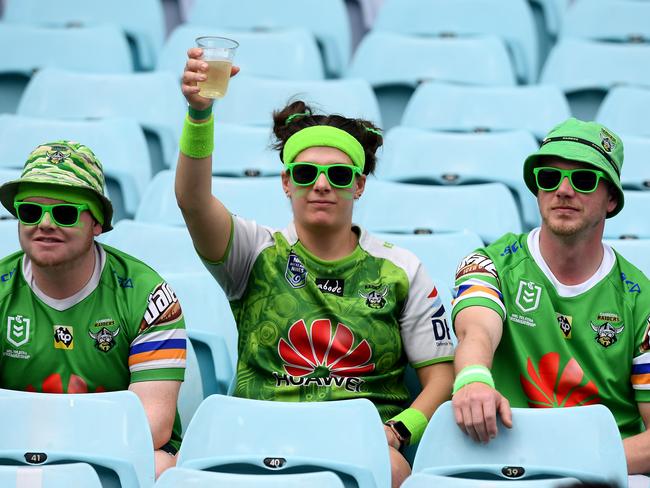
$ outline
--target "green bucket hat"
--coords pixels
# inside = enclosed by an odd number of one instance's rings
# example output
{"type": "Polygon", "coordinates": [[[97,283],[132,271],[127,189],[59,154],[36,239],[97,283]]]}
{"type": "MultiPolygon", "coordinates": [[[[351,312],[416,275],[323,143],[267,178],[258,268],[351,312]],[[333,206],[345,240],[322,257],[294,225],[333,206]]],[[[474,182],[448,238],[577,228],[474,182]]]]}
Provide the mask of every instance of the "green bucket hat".
{"type": "Polygon", "coordinates": [[[39,146],[30,153],[20,178],[3,184],[0,188],[0,202],[12,215],[16,216],[14,204],[17,194],[24,194],[26,191],[34,196],[40,186],[43,190],[43,197],[55,195],[61,199],[65,199],[67,190],[70,195],[70,202],[76,203],[83,198],[83,193],[87,193],[90,203],[96,199],[100,205],[90,205],[92,214],[102,223],[102,231],[106,232],[112,229],[111,223],[113,212],[112,204],[105,194],[105,183],[102,165],[93,152],[87,146],[71,141],[61,140],[55,142],[47,143],[39,146]]]}
{"type": "Polygon", "coordinates": [[[618,202],[613,211],[607,214],[607,219],[619,213],[624,204],[624,196],[620,178],[624,157],[623,143],[617,135],[602,125],[595,122],[586,122],[574,118],[570,118],[552,129],[543,141],[538,151],[528,157],[525,162],[523,171],[525,183],[532,193],[536,195],[538,190],[533,172],[541,156],[553,156],[589,165],[603,171],[616,189],[618,194],[618,202]]]}

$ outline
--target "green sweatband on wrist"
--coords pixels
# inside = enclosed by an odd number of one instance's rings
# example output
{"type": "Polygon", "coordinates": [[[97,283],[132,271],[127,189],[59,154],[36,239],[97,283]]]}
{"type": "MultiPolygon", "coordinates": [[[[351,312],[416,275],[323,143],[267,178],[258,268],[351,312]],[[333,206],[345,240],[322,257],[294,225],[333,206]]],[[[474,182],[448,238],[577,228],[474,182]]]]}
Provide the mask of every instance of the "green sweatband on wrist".
{"type": "Polygon", "coordinates": [[[420,440],[425,430],[428,423],[427,417],[420,411],[414,408],[407,408],[397,415],[391,418],[390,420],[397,421],[401,421],[404,425],[411,433],[411,438],[409,444],[412,445],[417,444],[420,440]]]}
{"type": "Polygon", "coordinates": [[[214,118],[212,114],[206,122],[198,123],[190,121],[189,116],[186,116],[179,145],[180,151],[187,156],[196,159],[200,159],[205,158],[211,155],[214,149],[214,118]]]}
{"type": "Polygon", "coordinates": [[[209,118],[212,113],[212,104],[207,109],[201,110],[194,109],[191,105],[188,105],[188,114],[191,119],[196,120],[205,120],[209,118]]]}
{"type": "Polygon", "coordinates": [[[491,374],[490,370],[486,367],[482,365],[470,365],[463,368],[456,377],[454,382],[452,395],[457,393],[458,390],[470,383],[479,382],[486,384],[493,388],[495,387],[494,381],[491,374]]]}

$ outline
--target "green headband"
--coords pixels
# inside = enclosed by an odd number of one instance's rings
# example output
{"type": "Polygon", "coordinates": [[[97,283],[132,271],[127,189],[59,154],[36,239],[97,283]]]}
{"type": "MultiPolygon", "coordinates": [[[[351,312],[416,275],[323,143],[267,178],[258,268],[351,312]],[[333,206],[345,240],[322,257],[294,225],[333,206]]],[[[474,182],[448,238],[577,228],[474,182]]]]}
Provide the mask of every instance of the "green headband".
{"type": "Polygon", "coordinates": [[[293,162],[299,153],[308,148],[321,146],[337,148],[347,154],[350,158],[355,166],[363,172],[365,165],[365,154],[362,144],[353,136],[344,130],[331,126],[319,125],[304,128],[290,136],[286,142],[283,151],[282,159],[285,165],[293,162]]]}
{"type": "Polygon", "coordinates": [[[92,215],[102,226],[104,222],[104,216],[101,203],[90,191],[73,187],[65,186],[58,186],[49,184],[29,183],[21,183],[15,197],[15,201],[22,201],[27,198],[34,197],[50,198],[76,204],[87,204],[92,215]]]}

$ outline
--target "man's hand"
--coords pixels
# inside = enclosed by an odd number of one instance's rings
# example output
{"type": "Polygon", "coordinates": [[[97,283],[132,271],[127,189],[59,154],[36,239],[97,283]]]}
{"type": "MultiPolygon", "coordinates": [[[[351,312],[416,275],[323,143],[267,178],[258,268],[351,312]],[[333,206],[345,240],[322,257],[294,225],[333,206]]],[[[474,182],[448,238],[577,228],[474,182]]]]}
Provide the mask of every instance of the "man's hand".
{"type": "Polygon", "coordinates": [[[384,428],[388,444],[390,446],[398,450],[399,450],[401,444],[395,433],[389,426],[385,425],[384,424],[384,428]]]}
{"type": "Polygon", "coordinates": [[[512,416],[509,401],[495,389],[484,383],[474,382],[463,387],[453,396],[452,403],[457,424],[463,432],[477,441],[486,443],[497,435],[497,429],[496,415],[498,411],[504,426],[512,428],[512,416]]]}

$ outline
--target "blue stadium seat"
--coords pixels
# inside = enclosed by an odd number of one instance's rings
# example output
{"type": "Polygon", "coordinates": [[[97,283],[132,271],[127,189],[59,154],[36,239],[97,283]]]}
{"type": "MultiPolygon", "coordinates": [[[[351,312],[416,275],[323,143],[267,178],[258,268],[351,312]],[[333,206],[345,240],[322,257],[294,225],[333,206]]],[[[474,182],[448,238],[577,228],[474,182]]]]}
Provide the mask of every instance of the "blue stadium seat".
{"type": "Polygon", "coordinates": [[[178,78],[170,73],[164,72],[107,75],[85,74],[55,69],[43,69],[33,76],[22,97],[17,111],[20,115],[72,120],[77,119],[93,119],[111,117],[125,117],[134,119],[145,129],[154,171],[163,167],[171,167],[178,155],[177,146],[183,122],[187,112],[187,105],[180,91],[178,78]]]}
{"type": "Polygon", "coordinates": [[[312,32],[321,47],[326,70],[330,76],[340,76],[345,70],[349,61],[351,46],[350,27],[344,0],[329,0],[325,2],[318,0],[285,0],[270,2],[266,0],[239,0],[235,2],[227,0],[196,0],[188,15],[188,23],[231,30],[273,30],[302,27],[312,32]]]}
{"type": "Polygon", "coordinates": [[[139,0],[135,2],[128,0],[114,0],[110,2],[89,2],[85,0],[59,0],[55,2],[43,2],[39,0],[7,0],[3,21],[7,23],[26,24],[57,27],[76,26],[90,26],[98,24],[112,24],[120,27],[132,43],[136,65],[141,69],[153,69],[157,53],[161,48],[165,32],[164,17],[162,3],[158,0],[139,0]]]}
{"type": "Polygon", "coordinates": [[[649,2],[630,0],[579,0],[573,2],[570,7],[566,10],[560,34],[561,38],[578,38],[607,41],[622,42],[650,42],[650,6],[649,2]]]}
{"type": "Polygon", "coordinates": [[[59,29],[26,25],[5,24],[0,24],[0,113],[14,113],[21,95],[29,79],[36,70],[46,67],[55,67],[80,71],[86,73],[127,73],[133,70],[131,56],[126,38],[120,29],[112,26],[101,26],[89,28],[59,29]]]}
{"type": "Polygon", "coordinates": [[[227,471],[233,471],[244,474],[277,472],[284,473],[329,470],[354,478],[360,488],[372,487],[385,488],[390,487],[390,465],[385,435],[379,415],[373,404],[365,398],[332,402],[273,402],[214,395],[203,401],[190,424],[179,453],[178,466],[184,468],[227,471]]]}
{"type": "MultiPolygon", "coordinates": [[[[191,341],[187,341],[186,346],[186,363],[184,379],[180,388],[177,404],[178,411],[181,421],[183,433],[187,430],[188,425],[197,409],[204,398],[201,372],[199,363],[191,341]]],[[[181,301],[181,306],[185,305],[181,301]]],[[[182,312],[186,313],[185,308],[182,312]]]]}
{"type": "Polygon", "coordinates": [[[624,189],[645,191],[650,190],[650,137],[633,136],[624,134],[622,138],[624,145],[624,168],[621,174],[621,181],[624,189]]]}
{"type": "Polygon", "coordinates": [[[374,31],[365,36],[357,48],[347,74],[348,77],[366,79],[373,87],[378,97],[385,129],[397,124],[401,118],[405,105],[418,83],[431,80],[480,85],[514,85],[515,79],[510,59],[504,42],[497,37],[447,38],[427,38],[374,31]]]}
{"type": "Polygon", "coordinates": [[[494,241],[506,232],[522,233],[522,225],[514,197],[508,188],[501,183],[490,183],[477,185],[445,186],[421,185],[379,181],[368,181],[363,195],[356,205],[354,221],[372,232],[409,233],[427,231],[440,232],[466,229],[476,233],[487,243],[494,241]]]}
{"type": "MultiPolygon", "coordinates": [[[[21,170],[17,169],[13,169],[3,168],[0,167],[0,185],[8,181],[14,180],[20,177],[21,170]]],[[[3,207],[5,206],[0,205],[0,221],[8,219],[12,220],[16,219],[3,207]]]]}
{"type": "MultiPolygon", "coordinates": [[[[584,482],[616,482],[618,486],[627,486],[627,467],[621,439],[614,417],[608,409],[602,405],[562,408],[537,409],[533,408],[512,408],[513,428],[508,430],[500,423],[498,435],[487,444],[476,442],[462,432],[456,424],[450,401],[446,402],[437,409],[427,427],[419,446],[413,466],[413,472],[460,478],[508,481],[509,477],[522,481],[526,480],[561,478],[576,478],[584,482]]],[[[466,486],[482,486],[475,483],[466,486]]]]}
{"type": "Polygon", "coordinates": [[[440,83],[423,83],[416,88],[405,109],[401,124],[405,126],[445,131],[479,132],[521,129],[531,132],[538,140],[542,140],[551,128],[571,116],[568,103],[562,91],[554,86],[537,85],[508,87],[469,86],[440,83]]]}
{"type": "Polygon", "coordinates": [[[4,220],[0,214],[0,259],[21,249],[18,236],[18,221],[12,218],[4,220]]]}
{"type": "Polygon", "coordinates": [[[7,488],[73,488],[77,487],[90,488],[103,488],[100,480],[95,470],[88,463],[71,463],[67,464],[35,466],[12,466],[0,465],[0,486],[7,488]]]}
{"type": "Polygon", "coordinates": [[[501,0],[440,0],[433,2],[426,0],[386,0],[380,11],[372,31],[384,31],[417,36],[445,36],[450,37],[492,34],[504,39],[512,56],[518,79],[525,83],[532,83],[536,81],[539,67],[538,56],[538,46],[533,15],[527,0],[517,0],[505,2],[501,0]]]}
{"type": "Polygon", "coordinates": [[[552,49],[542,71],[539,83],[557,85],[567,96],[574,116],[583,120],[593,120],[606,91],[618,84],[633,84],[648,85],[650,78],[650,45],[614,43],[565,38],[559,41],[552,49]]]}
{"type": "Polygon", "coordinates": [[[448,290],[454,286],[456,269],[461,260],[475,249],[484,245],[477,233],[467,231],[433,234],[406,234],[372,233],[377,237],[387,242],[409,250],[416,254],[423,264],[428,273],[440,289],[444,284],[448,290]]]}
{"type": "Polygon", "coordinates": [[[201,383],[204,397],[215,393],[224,394],[230,389],[235,373],[237,350],[237,327],[228,302],[223,292],[213,277],[205,271],[201,273],[168,273],[164,275],[179,298],[185,317],[188,337],[192,343],[200,371],[201,383]]]}
{"type": "Polygon", "coordinates": [[[650,207],[650,191],[625,191],[625,203],[623,208],[619,214],[612,218],[606,220],[604,233],[604,237],[611,239],[618,239],[626,237],[631,238],[650,238],[650,220],[642,216],[646,216],[650,207]]]}
{"type": "Polygon", "coordinates": [[[544,17],[546,29],[553,37],[556,37],[560,31],[565,13],[570,4],[574,0],[530,0],[536,3],[541,7],[544,17]]]}
{"type": "Polygon", "coordinates": [[[102,163],[115,209],[114,220],[116,221],[135,214],[141,197],[152,176],[152,170],[146,141],[142,130],[135,120],[130,119],[110,118],[99,120],[88,120],[78,121],[28,117],[13,115],[0,115],[0,167],[9,167],[22,168],[29,153],[38,145],[62,139],[77,141],[90,147],[102,163]]]}
{"type": "MultiPolygon", "coordinates": [[[[282,190],[280,177],[237,178],[213,177],[212,187],[213,191],[230,211],[245,218],[273,228],[284,228],[291,222],[292,216],[290,203],[282,190]]],[[[173,187],[174,174],[170,171],[162,171],[155,176],[149,185],[134,220],[169,225],[185,225],[177,205],[173,187]]]]}
{"type": "Polygon", "coordinates": [[[596,120],[616,132],[622,134],[628,134],[646,136],[650,136],[650,87],[624,86],[616,86],[609,90],[598,110],[596,120]]]}
{"type": "Polygon", "coordinates": [[[201,488],[211,488],[219,486],[234,488],[343,488],[343,484],[340,478],[333,473],[328,471],[293,474],[252,475],[202,471],[175,467],[167,470],[156,482],[156,488],[176,488],[180,487],[201,488]]]}
{"type": "Polygon", "coordinates": [[[536,199],[526,187],[521,176],[521,168],[526,157],[537,150],[538,145],[534,137],[528,132],[519,130],[480,134],[466,133],[443,133],[398,126],[386,133],[384,141],[385,145],[384,153],[378,166],[377,177],[381,179],[411,183],[443,185],[456,185],[495,182],[504,183],[514,194],[524,223],[531,228],[539,225],[539,214],[536,199]]]}
{"type": "Polygon", "coordinates": [[[377,101],[373,90],[366,81],[359,79],[352,79],[317,81],[279,80],[238,75],[230,84],[227,96],[217,102],[215,109],[218,119],[224,122],[272,127],[272,111],[282,109],[290,100],[301,99],[326,113],[338,113],[350,117],[359,117],[367,119],[381,127],[381,118],[377,101]]]}
{"type": "Polygon", "coordinates": [[[217,122],[215,124],[215,148],[213,155],[212,173],[216,176],[279,176],[283,168],[278,152],[270,147],[272,134],[269,128],[265,127],[217,122]]]}
{"type": "Polygon", "coordinates": [[[625,258],[642,271],[646,276],[650,276],[650,239],[605,239],[605,242],[611,246],[625,258]]]}
{"type": "Polygon", "coordinates": [[[99,474],[103,483],[113,481],[118,478],[123,488],[152,488],[154,481],[154,460],[152,439],[148,421],[141,402],[133,392],[127,391],[75,394],[35,393],[6,390],[0,390],[0,409],[12,422],[3,422],[0,431],[0,458],[3,464],[32,464],[39,465],[75,461],[85,462],[100,468],[99,474]]]}
{"type": "Polygon", "coordinates": [[[235,39],[239,44],[235,55],[234,64],[240,67],[243,74],[282,79],[296,79],[316,80],[324,78],[324,69],[316,41],[311,32],[305,29],[289,29],[277,31],[251,32],[235,32],[219,29],[186,24],[178,26],[167,39],[158,58],[157,70],[165,70],[170,71],[180,78],[187,60],[187,50],[195,45],[195,39],[200,36],[211,35],[235,39]]]}
{"type": "Polygon", "coordinates": [[[113,230],[101,236],[100,241],[121,250],[141,260],[163,275],[174,273],[192,273],[207,272],[195,250],[190,235],[185,227],[164,225],[160,223],[144,222],[124,219],[116,223],[113,230]]]}
{"type": "Polygon", "coordinates": [[[578,479],[568,477],[548,479],[518,481],[514,480],[492,480],[460,478],[444,476],[434,475],[426,473],[416,473],[408,477],[406,481],[402,484],[402,488],[428,488],[432,487],[441,488],[559,488],[573,486],[573,482],[578,486],[582,485],[578,479]]]}

